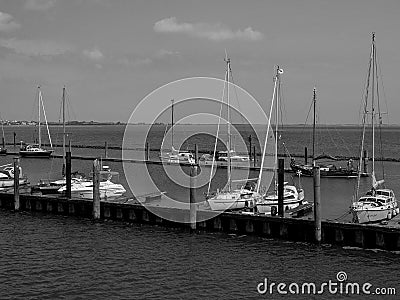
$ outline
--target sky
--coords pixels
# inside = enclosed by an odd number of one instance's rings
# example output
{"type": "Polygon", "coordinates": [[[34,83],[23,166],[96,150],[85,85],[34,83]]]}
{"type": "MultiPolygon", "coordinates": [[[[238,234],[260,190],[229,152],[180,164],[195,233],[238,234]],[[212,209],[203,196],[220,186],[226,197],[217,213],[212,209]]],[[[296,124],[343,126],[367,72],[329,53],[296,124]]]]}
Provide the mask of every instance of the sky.
{"type": "MultiPolygon", "coordinates": [[[[116,121],[127,122],[138,103],[154,90],[173,81],[198,76],[223,79],[225,71],[225,50],[230,58],[235,83],[252,95],[267,112],[270,104],[275,66],[279,65],[284,71],[282,78],[284,101],[284,124],[304,124],[312,96],[313,87],[317,88],[319,122],[329,124],[358,124],[359,110],[365,85],[372,32],[376,32],[377,48],[384,88],[383,98],[389,108],[389,124],[400,124],[400,109],[398,76],[400,65],[400,17],[400,0],[343,0],[333,1],[323,0],[281,1],[241,0],[164,0],[0,0],[0,114],[3,119],[34,120],[34,103],[37,86],[41,86],[48,119],[55,121],[60,119],[62,87],[66,87],[70,107],[69,114],[72,120],[116,121]]],[[[171,103],[167,96],[162,104],[171,103]]]]}

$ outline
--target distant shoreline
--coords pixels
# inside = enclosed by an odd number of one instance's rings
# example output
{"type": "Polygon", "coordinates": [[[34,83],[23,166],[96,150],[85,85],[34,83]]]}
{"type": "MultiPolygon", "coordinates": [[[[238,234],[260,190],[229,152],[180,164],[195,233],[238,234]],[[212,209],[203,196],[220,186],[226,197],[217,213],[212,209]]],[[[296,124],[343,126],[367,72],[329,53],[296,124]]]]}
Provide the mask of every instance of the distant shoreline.
{"type": "MultiPolygon", "coordinates": [[[[158,123],[134,123],[112,122],[106,122],[84,121],[69,121],[71,122],[66,122],[66,126],[124,126],[128,125],[147,126],[151,125],[156,126],[169,126],[172,124],[158,123]]],[[[346,128],[359,128],[363,125],[355,124],[317,124],[316,127],[320,129],[321,128],[333,128],[331,127],[339,128],[337,127],[346,128]]],[[[12,122],[3,124],[4,127],[12,126],[19,127],[33,127],[38,125],[34,122],[20,121],[14,121],[12,122]]],[[[311,124],[287,124],[279,126],[283,129],[286,128],[297,128],[301,127],[307,128],[311,128],[314,126],[311,124]]],[[[217,124],[205,123],[184,123],[182,124],[174,124],[174,126],[195,126],[199,125],[208,126],[217,126],[217,124]]],[[[382,124],[381,127],[384,128],[395,128],[400,127],[400,124],[382,124]]],[[[62,126],[62,123],[58,122],[48,122],[48,126],[62,126]]],[[[234,126],[248,126],[248,124],[231,124],[234,126]]],[[[265,126],[265,124],[251,124],[254,126],[265,126]]],[[[270,125],[273,127],[276,125],[272,124],[270,125]]],[[[43,122],[41,126],[44,126],[43,122]]]]}

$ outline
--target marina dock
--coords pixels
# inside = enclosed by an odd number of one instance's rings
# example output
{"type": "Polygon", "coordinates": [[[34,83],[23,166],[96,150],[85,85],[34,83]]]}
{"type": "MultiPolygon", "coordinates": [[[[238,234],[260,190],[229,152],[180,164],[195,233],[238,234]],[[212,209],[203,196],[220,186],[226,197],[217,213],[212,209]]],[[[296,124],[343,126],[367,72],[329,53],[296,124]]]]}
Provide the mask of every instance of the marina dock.
{"type": "MultiPolygon", "coordinates": [[[[314,222],[312,218],[275,217],[247,212],[224,212],[220,214],[212,211],[197,210],[197,220],[207,220],[196,223],[198,232],[218,232],[230,234],[241,234],[258,236],[264,238],[280,239],[289,241],[314,243],[314,222]]],[[[327,221],[322,221],[322,238],[321,243],[343,247],[342,246],[356,247],[368,249],[379,249],[391,251],[400,251],[400,217],[399,215],[383,225],[358,224],[327,221]]],[[[100,220],[110,220],[128,223],[135,223],[186,229],[189,230],[190,214],[189,210],[173,208],[153,207],[151,212],[137,201],[126,199],[122,201],[100,202],[100,220]],[[181,222],[175,222],[159,217],[168,213],[181,222]],[[158,215],[157,211],[163,213],[158,215]]],[[[69,199],[62,197],[19,194],[20,205],[19,210],[34,213],[52,214],[84,218],[93,218],[93,201],[80,199],[69,199]]],[[[2,192],[0,196],[0,208],[15,211],[13,194],[2,192]]]]}

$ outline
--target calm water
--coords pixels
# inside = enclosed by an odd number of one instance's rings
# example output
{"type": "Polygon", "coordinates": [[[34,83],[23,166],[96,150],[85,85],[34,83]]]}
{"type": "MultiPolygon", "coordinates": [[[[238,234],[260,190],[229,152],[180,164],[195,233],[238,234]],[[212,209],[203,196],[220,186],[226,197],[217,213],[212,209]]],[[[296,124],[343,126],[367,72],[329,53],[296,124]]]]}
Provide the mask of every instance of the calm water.
{"type": "MultiPolygon", "coordinates": [[[[0,299],[148,299],[166,298],[171,299],[203,299],[218,298],[222,299],[257,298],[283,299],[287,298],[308,299],[342,299],[344,295],[293,296],[267,295],[258,295],[256,287],[265,277],[274,282],[296,283],[311,282],[320,283],[335,279],[338,271],[345,271],[350,282],[369,282],[376,287],[395,287],[400,293],[400,256],[393,253],[326,247],[222,234],[201,234],[191,235],[183,231],[146,226],[126,225],[110,222],[97,224],[87,220],[34,214],[0,211],[0,299]]],[[[322,211],[324,218],[335,219],[342,216],[346,219],[354,187],[354,180],[342,179],[321,179],[322,211]]],[[[110,145],[120,146],[124,128],[120,126],[81,126],[68,129],[74,144],[104,145],[106,139],[110,145]]],[[[339,131],[341,137],[337,141],[326,132],[324,146],[334,155],[351,155],[358,150],[359,132],[357,128],[338,128],[328,130],[339,131]]],[[[21,159],[21,165],[33,184],[41,178],[58,178],[61,173],[61,159],[42,160],[30,159],[21,159]]],[[[166,180],[160,166],[150,166],[150,170],[161,189],[170,195],[183,201],[188,198],[188,191],[166,180]]],[[[294,128],[284,131],[289,138],[286,147],[293,153],[301,153],[310,134],[309,129],[294,128]]],[[[385,149],[389,157],[398,157],[399,129],[388,128],[384,133],[385,149]]],[[[387,184],[400,196],[399,163],[385,162],[387,184]]],[[[32,132],[22,127],[5,127],[7,141],[12,141],[12,131],[17,131],[17,139],[31,140],[32,132]]],[[[73,161],[72,169],[87,173],[91,172],[91,161],[73,161]]],[[[312,178],[302,178],[301,183],[308,199],[313,200],[312,178]]],[[[103,156],[104,149],[73,149],[73,154],[103,156]]],[[[128,187],[122,163],[108,163],[113,170],[119,171],[121,183],[128,187]]],[[[151,138],[154,144],[161,140],[165,128],[161,126],[151,138]]],[[[212,140],[203,139],[199,144],[200,149],[210,147],[212,140]]],[[[12,162],[12,156],[2,156],[0,160],[0,165],[12,162]]],[[[349,299],[376,299],[376,296],[350,296],[349,299]]],[[[145,129],[138,127],[138,140],[145,137],[145,129]]],[[[109,156],[121,156],[120,150],[109,150],[109,156]]],[[[370,180],[363,179],[362,188],[367,189],[370,180]]],[[[142,174],[129,174],[139,180],[142,174]]],[[[204,187],[198,191],[198,197],[202,197],[204,187]]],[[[399,299],[394,296],[387,296],[382,299],[399,299]]],[[[291,181],[290,174],[286,174],[286,180],[291,181]]],[[[140,148],[140,141],[132,146],[140,148]]],[[[217,177],[223,178],[224,170],[217,177]]],[[[142,157],[143,153],[138,151],[137,156],[142,157]]],[[[157,157],[158,153],[152,152],[153,157],[157,157]]],[[[127,187],[128,195],[133,194],[127,187]]],[[[60,129],[53,127],[52,132],[60,129]]],[[[258,174],[249,174],[252,178],[258,174]]]]}
{"type": "MultiPolygon", "coordinates": [[[[147,226],[127,225],[110,222],[97,224],[87,220],[34,214],[0,211],[0,299],[7,299],[264,299],[343,299],[344,295],[333,295],[326,293],[319,295],[280,296],[276,294],[260,296],[255,288],[265,277],[274,282],[296,283],[313,282],[317,284],[335,279],[338,272],[347,272],[348,282],[371,283],[375,287],[394,287],[400,290],[400,258],[397,254],[316,246],[312,245],[221,234],[201,234],[191,235],[182,231],[147,226]]],[[[377,298],[353,295],[347,299],[375,299],[377,298]]],[[[387,296],[382,299],[398,299],[398,296],[387,296]]]]}

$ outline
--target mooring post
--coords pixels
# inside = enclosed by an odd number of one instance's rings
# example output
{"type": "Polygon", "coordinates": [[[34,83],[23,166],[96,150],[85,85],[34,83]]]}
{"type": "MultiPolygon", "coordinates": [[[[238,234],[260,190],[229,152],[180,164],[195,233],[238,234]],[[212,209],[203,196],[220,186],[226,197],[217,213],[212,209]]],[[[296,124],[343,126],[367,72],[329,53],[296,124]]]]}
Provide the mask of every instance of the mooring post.
{"type": "Polygon", "coordinates": [[[279,217],[283,217],[284,215],[284,202],[283,204],[284,196],[284,159],[279,159],[278,162],[278,215],[279,217]]]}
{"type": "Polygon", "coordinates": [[[250,134],[248,138],[249,144],[249,157],[251,161],[252,155],[252,137],[250,134]]]}
{"type": "Polygon", "coordinates": [[[198,151],[198,146],[199,145],[195,144],[195,163],[197,166],[199,158],[198,151]]]}
{"type": "Polygon", "coordinates": [[[321,198],[320,189],[320,167],[318,166],[314,166],[313,169],[314,194],[314,212],[315,234],[315,239],[317,243],[321,242],[322,235],[321,222],[321,215],[320,196],[321,198]]]}
{"type": "Polygon", "coordinates": [[[6,138],[2,137],[2,144],[3,150],[5,147],[5,139],[6,138]]]}
{"type": "Polygon", "coordinates": [[[19,179],[20,175],[19,168],[19,158],[17,157],[18,158],[14,158],[14,208],[17,212],[20,208],[19,189],[19,179]]]}
{"type": "Polygon", "coordinates": [[[191,230],[196,230],[196,216],[197,212],[196,199],[196,192],[197,176],[198,168],[197,164],[192,166],[191,165],[190,174],[190,226],[191,230]]]}
{"type": "Polygon", "coordinates": [[[149,144],[150,143],[146,142],[145,149],[145,160],[148,161],[149,159],[149,154],[150,150],[149,148],[149,144]]]}
{"type": "Polygon", "coordinates": [[[256,148],[257,147],[253,146],[253,166],[256,167],[256,148]]]}
{"type": "Polygon", "coordinates": [[[93,217],[95,220],[100,219],[100,192],[99,188],[100,184],[100,167],[98,159],[95,159],[93,163],[93,217]]]}
{"type": "Polygon", "coordinates": [[[66,195],[65,193],[66,198],[71,199],[71,152],[69,151],[67,152],[66,153],[66,158],[65,156],[66,162],[65,162],[66,164],[66,195]]]}
{"type": "Polygon", "coordinates": [[[17,133],[13,132],[13,139],[14,149],[16,146],[16,134],[17,133]]]}
{"type": "Polygon", "coordinates": [[[364,157],[363,164],[364,173],[367,174],[368,172],[368,154],[367,150],[364,150],[364,154],[363,152],[364,156],[362,157],[364,157]]]}
{"type": "Polygon", "coordinates": [[[308,151],[307,147],[305,147],[304,152],[304,157],[305,165],[307,165],[308,161],[308,151]]]}
{"type": "Polygon", "coordinates": [[[105,154],[104,152],[105,158],[108,158],[108,145],[106,140],[105,142],[105,154]]]}

